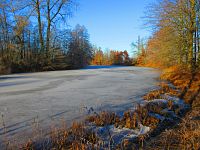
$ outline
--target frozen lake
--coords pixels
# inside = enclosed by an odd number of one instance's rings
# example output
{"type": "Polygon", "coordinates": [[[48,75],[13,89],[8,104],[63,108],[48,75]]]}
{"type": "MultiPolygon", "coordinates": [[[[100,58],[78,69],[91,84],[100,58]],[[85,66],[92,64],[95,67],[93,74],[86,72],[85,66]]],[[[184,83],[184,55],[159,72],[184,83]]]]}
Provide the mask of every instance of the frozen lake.
{"type": "Polygon", "coordinates": [[[0,136],[3,132],[3,123],[6,127],[7,132],[14,134],[18,131],[31,126],[31,123],[37,119],[43,124],[47,124],[48,120],[53,120],[63,118],[69,122],[80,117],[85,114],[86,107],[88,108],[92,107],[96,110],[104,110],[123,111],[129,108],[141,100],[141,96],[150,89],[154,88],[156,85],[156,78],[160,74],[155,70],[150,68],[136,67],[98,67],[90,66],[89,68],[80,70],[57,71],[51,72],[29,73],[0,76],[0,111],[1,113],[0,136]]]}

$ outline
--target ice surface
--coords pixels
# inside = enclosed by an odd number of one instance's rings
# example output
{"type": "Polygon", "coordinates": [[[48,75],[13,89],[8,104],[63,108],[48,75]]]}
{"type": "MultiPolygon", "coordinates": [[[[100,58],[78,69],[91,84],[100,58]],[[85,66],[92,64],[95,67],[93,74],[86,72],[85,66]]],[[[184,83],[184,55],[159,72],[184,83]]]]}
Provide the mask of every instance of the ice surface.
{"type": "MultiPolygon", "coordinates": [[[[155,70],[150,68],[134,67],[118,67],[104,67],[96,69],[95,67],[91,67],[88,69],[77,70],[59,71],[50,72],[30,73],[16,74],[12,75],[0,76],[0,111],[3,115],[3,119],[8,131],[16,133],[26,127],[31,125],[35,120],[39,120],[40,123],[46,126],[57,119],[64,119],[70,122],[75,119],[79,119],[85,115],[86,107],[88,108],[92,107],[96,110],[107,110],[120,112],[128,109],[138,102],[139,98],[146,92],[151,89],[156,87],[156,78],[160,74],[155,70]]],[[[1,125],[0,134],[4,131],[1,125]]]]}

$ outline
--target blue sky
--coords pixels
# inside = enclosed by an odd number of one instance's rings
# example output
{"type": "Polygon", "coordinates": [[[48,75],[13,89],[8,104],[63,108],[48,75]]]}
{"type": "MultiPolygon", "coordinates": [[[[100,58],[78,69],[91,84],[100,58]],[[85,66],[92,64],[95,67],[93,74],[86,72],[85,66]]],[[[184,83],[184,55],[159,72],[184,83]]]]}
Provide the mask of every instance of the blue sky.
{"type": "Polygon", "coordinates": [[[78,0],[79,4],[78,8],[73,17],[69,20],[68,24],[73,27],[77,24],[83,25],[87,28],[90,35],[90,39],[91,43],[97,45],[98,47],[102,47],[102,49],[106,49],[106,48],[118,50],[128,50],[131,54],[131,48],[130,44],[134,41],[137,41],[138,36],[147,37],[151,34],[148,30],[143,27],[143,20],[140,18],[144,16],[145,8],[147,5],[156,0],[78,0]]]}

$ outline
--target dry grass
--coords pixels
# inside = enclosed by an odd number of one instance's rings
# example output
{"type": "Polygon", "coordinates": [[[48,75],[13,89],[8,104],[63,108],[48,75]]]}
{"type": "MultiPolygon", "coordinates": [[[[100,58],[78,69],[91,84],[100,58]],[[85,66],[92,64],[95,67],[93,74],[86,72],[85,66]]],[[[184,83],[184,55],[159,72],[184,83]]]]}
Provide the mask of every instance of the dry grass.
{"type": "MultiPolygon", "coordinates": [[[[191,104],[192,108],[181,120],[181,123],[177,125],[173,128],[165,131],[163,132],[159,135],[153,138],[149,138],[151,139],[145,143],[144,149],[157,150],[166,149],[171,150],[181,150],[179,149],[188,150],[199,150],[200,148],[200,93],[200,71],[196,70],[196,72],[192,73],[186,68],[182,67],[175,66],[164,70],[163,74],[161,75],[161,79],[167,80],[174,84],[180,91],[181,94],[179,96],[184,99],[185,103],[191,104]]],[[[182,113],[178,107],[173,105],[169,100],[168,104],[168,108],[173,110],[177,114],[182,113]]]]}
{"type": "Polygon", "coordinates": [[[196,105],[200,106],[200,101],[199,103],[200,94],[199,96],[200,90],[200,69],[199,69],[192,73],[191,72],[187,67],[174,66],[164,70],[163,74],[161,75],[161,79],[170,81],[172,83],[179,89],[181,90],[181,94],[179,96],[184,99],[185,102],[192,105],[196,105]]]}
{"type": "Polygon", "coordinates": [[[172,150],[170,149],[180,150],[178,149],[189,150],[199,150],[200,148],[200,118],[199,113],[200,115],[200,110],[199,108],[195,108],[192,110],[183,118],[181,123],[174,128],[172,129],[167,130],[159,135],[159,136],[150,139],[145,147],[145,149],[156,150],[167,149],[172,150]]]}
{"type": "MultiPolygon", "coordinates": [[[[114,113],[105,112],[101,112],[98,114],[92,115],[88,117],[87,118],[86,120],[93,123],[97,126],[115,125],[116,128],[124,128],[135,129],[139,127],[139,124],[141,124],[145,126],[154,127],[159,123],[159,119],[149,115],[149,112],[153,112],[153,104],[148,103],[150,104],[143,106],[138,105],[135,111],[129,111],[131,110],[124,112],[122,118],[121,118],[114,113]]],[[[158,110],[162,110],[162,108],[158,105],[156,105],[155,112],[158,110]]]]}
{"type": "Polygon", "coordinates": [[[153,90],[149,92],[145,95],[143,97],[144,100],[148,100],[148,101],[156,99],[160,99],[164,98],[161,96],[164,94],[166,94],[177,97],[179,96],[178,89],[174,88],[176,87],[169,86],[169,84],[165,82],[161,82],[159,85],[160,88],[156,90],[153,90]]]}
{"type": "Polygon", "coordinates": [[[50,135],[49,133],[48,137],[42,137],[44,138],[39,140],[41,141],[34,141],[28,140],[28,142],[23,145],[18,148],[20,149],[28,150],[41,149],[62,150],[66,149],[77,150],[84,150],[92,148],[94,148],[98,140],[98,138],[94,132],[86,127],[84,124],[80,123],[74,122],[71,128],[56,128],[52,129],[50,135]]]}
{"type": "MultiPolygon", "coordinates": [[[[103,142],[99,138],[96,133],[91,130],[86,124],[74,122],[71,127],[72,128],[53,128],[48,138],[41,139],[44,141],[36,141],[28,140],[24,145],[20,146],[20,149],[32,150],[33,149],[60,149],[58,150],[65,149],[79,150],[94,149],[98,149],[103,148],[107,149],[109,147],[104,147],[99,143],[103,142]]],[[[86,118],[86,122],[91,122],[96,126],[100,126],[115,125],[116,128],[124,128],[134,129],[139,128],[139,124],[140,124],[154,128],[159,124],[159,119],[149,115],[149,112],[146,107],[145,107],[138,105],[136,109],[136,111],[129,111],[125,112],[122,118],[121,118],[114,113],[108,112],[101,112],[98,114],[96,113],[86,118]]],[[[128,145],[128,141],[122,141],[123,145],[124,146],[119,146],[124,148],[128,145]]],[[[142,135],[137,138],[140,139],[144,138],[144,135],[142,135]]]]}
{"type": "Polygon", "coordinates": [[[148,100],[159,99],[161,98],[161,94],[162,94],[160,90],[154,90],[152,91],[151,91],[144,96],[143,97],[144,100],[148,100]]]}
{"type": "Polygon", "coordinates": [[[171,122],[166,120],[160,123],[162,124],[157,123],[157,126],[150,137],[146,138],[146,137],[131,143],[127,149],[144,149],[161,150],[165,149],[170,150],[181,150],[179,149],[188,150],[199,150],[200,148],[200,88],[200,70],[192,73],[186,68],[177,66],[175,66],[165,70],[161,77],[162,80],[166,80],[171,82],[176,88],[165,83],[160,83],[160,89],[151,91],[143,97],[145,100],[150,101],[143,109],[151,113],[155,113],[167,117],[171,114],[166,114],[161,110],[166,109],[173,111],[178,117],[180,122],[178,125],[176,119],[171,122]],[[192,106],[189,112],[184,117],[183,114],[185,113],[181,107],[181,106],[174,104],[172,100],[168,99],[166,104],[160,103],[151,103],[151,100],[163,98],[162,97],[163,94],[182,98],[184,101],[192,106]]]}
{"type": "Polygon", "coordinates": [[[86,121],[92,122],[97,126],[102,126],[114,124],[119,118],[115,113],[112,113],[104,111],[102,112],[98,113],[100,114],[96,113],[93,115],[88,116],[86,119],[86,121]]]}

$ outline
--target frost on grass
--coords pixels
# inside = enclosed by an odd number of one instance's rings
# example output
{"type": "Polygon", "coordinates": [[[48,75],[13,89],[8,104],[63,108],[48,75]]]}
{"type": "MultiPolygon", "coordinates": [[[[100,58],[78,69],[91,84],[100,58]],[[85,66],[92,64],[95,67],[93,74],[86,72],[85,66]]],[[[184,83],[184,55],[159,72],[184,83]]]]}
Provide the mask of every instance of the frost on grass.
{"type": "Polygon", "coordinates": [[[179,118],[179,114],[186,109],[187,109],[188,105],[186,104],[180,99],[174,96],[168,96],[168,94],[164,100],[164,98],[160,99],[154,99],[150,101],[145,101],[142,105],[138,105],[136,109],[134,110],[125,112],[121,117],[117,116],[116,114],[107,112],[103,112],[98,115],[93,115],[88,118],[89,123],[93,130],[101,140],[105,142],[107,146],[110,144],[114,147],[116,147],[120,145],[125,140],[131,141],[135,141],[135,139],[139,139],[142,136],[147,136],[151,134],[154,130],[162,126],[168,125],[167,124],[167,122],[172,122],[177,119],[179,118]]]}
{"type": "MultiPolygon", "coordinates": [[[[142,104],[138,104],[134,109],[130,109],[122,114],[117,114],[113,112],[104,111],[100,112],[94,112],[94,110],[90,111],[89,116],[81,123],[74,123],[70,129],[64,129],[64,131],[59,131],[53,132],[52,137],[48,140],[50,144],[49,147],[58,148],[70,148],[89,149],[93,148],[98,149],[110,148],[111,149],[123,149],[133,143],[137,145],[138,143],[142,145],[145,138],[150,137],[153,135],[157,134],[162,130],[175,123],[180,117],[183,113],[188,107],[184,102],[173,94],[171,87],[163,86],[161,90],[156,92],[154,90],[153,94],[148,94],[143,98],[147,98],[142,104]],[[162,92],[165,91],[165,93],[162,92]],[[169,91],[169,93],[166,92],[169,91]]],[[[27,144],[33,146],[37,145],[37,141],[32,144],[27,144]]]]}
{"type": "Polygon", "coordinates": [[[173,123],[178,119],[189,106],[185,102],[173,94],[178,90],[171,86],[167,87],[166,85],[162,85],[160,90],[156,91],[154,90],[151,94],[147,94],[144,98],[148,98],[143,103],[137,106],[135,110],[130,110],[126,112],[120,117],[113,113],[105,112],[89,117],[90,125],[93,126],[93,129],[102,140],[107,142],[107,145],[112,144],[112,146],[117,147],[117,145],[121,144],[124,140],[133,141],[142,137],[148,136],[155,132],[155,131],[163,128],[167,128],[168,124],[173,123]],[[102,122],[100,126],[98,122],[102,122]]]}

